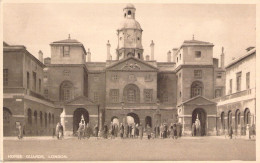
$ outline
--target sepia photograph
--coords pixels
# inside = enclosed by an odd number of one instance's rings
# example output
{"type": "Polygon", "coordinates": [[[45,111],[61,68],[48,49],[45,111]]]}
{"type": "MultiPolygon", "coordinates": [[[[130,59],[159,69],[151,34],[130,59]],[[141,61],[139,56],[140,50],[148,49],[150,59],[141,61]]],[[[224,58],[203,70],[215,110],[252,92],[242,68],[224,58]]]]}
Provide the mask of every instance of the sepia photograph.
{"type": "Polygon", "coordinates": [[[59,1],[43,2],[15,2],[1,1],[2,28],[2,66],[3,70],[2,111],[3,150],[1,161],[33,162],[38,161],[117,161],[257,161],[256,128],[256,68],[256,45],[257,7],[256,3],[240,4],[192,3],[120,1],[116,2],[65,2],[59,1]]]}

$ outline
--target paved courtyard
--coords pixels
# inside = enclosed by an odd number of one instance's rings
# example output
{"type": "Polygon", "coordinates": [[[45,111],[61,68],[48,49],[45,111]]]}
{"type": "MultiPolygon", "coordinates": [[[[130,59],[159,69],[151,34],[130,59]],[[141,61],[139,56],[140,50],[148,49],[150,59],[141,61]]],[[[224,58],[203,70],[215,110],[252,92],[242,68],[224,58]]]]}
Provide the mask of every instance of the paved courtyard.
{"type": "Polygon", "coordinates": [[[237,139],[227,139],[212,137],[190,138],[184,137],[178,140],[166,139],[155,139],[149,140],[145,139],[141,140],[137,139],[128,139],[120,140],[122,139],[105,140],[103,139],[97,140],[93,138],[89,139],[78,140],[75,138],[67,138],[63,140],[58,140],[51,138],[46,138],[26,138],[22,140],[8,139],[4,139],[4,160],[39,160],[37,161],[47,160],[55,161],[60,160],[111,160],[127,160],[131,161],[138,160],[173,160],[210,161],[217,160],[221,161],[232,160],[255,160],[256,158],[255,140],[237,139]]]}

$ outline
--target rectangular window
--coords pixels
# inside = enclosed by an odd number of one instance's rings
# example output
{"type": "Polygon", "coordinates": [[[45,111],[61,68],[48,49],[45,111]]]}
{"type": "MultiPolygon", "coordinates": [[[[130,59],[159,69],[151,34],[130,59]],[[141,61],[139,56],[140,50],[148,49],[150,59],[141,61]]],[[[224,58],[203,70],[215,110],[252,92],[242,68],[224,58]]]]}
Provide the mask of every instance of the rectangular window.
{"type": "Polygon", "coordinates": [[[247,72],[246,75],[246,89],[250,89],[250,72],[247,72]]]}
{"type": "Polygon", "coordinates": [[[165,92],[163,95],[163,102],[168,102],[168,92],[165,92]]]}
{"type": "Polygon", "coordinates": [[[201,51],[195,51],[195,58],[201,58],[201,51]]]}
{"type": "Polygon", "coordinates": [[[110,102],[114,103],[118,103],[119,101],[119,89],[111,89],[110,92],[110,102]]]}
{"type": "Polygon", "coordinates": [[[194,77],[197,78],[202,78],[202,70],[194,70],[194,77]]]}
{"type": "Polygon", "coordinates": [[[152,102],[152,94],[153,90],[151,89],[144,89],[144,101],[147,102],[152,102]]]}
{"type": "Polygon", "coordinates": [[[39,79],[39,89],[38,89],[40,93],[41,91],[41,79],[39,79]]]}
{"type": "Polygon", "coordinates": [[[30,74],[31,73],[27,72],[27,89],[30,89],[30,74]]]}
{"type": "Polygon", "coordinates": [[[3,84],[4,86],[8,86],[8,69],[3,69],[3,84]]]}
{"type": "Polygon", "coordinates": [[[97,102],[95,103],[99,102],[99,97],[98,92],[94,92],[94,102],[97,102]]]}
{"type": "Polygon", "coordinates": [[[230,79],[229,84],[229,94],[232,94],[232,79],[230,79]]]}
{"type": "Polygon", "coordinates": [[[33,90],[36,91],[36,72],[33,72],[33,90]]]}
{"type": "Polygon", "coordinates": [[[153,81],[153,79],[151,75],[152,74],[146,74],[145,76],[145,80],[146,82],[153,81]]]}
{"type": "Polygon", "coordinates": [[[240,91],[241,91],[241,74],[243,73],[239,72],[236,74],[236,79],[237,89],[235,90],[240,91]]]}
{"type": "Polygon", "coordinates": [[[70,55],[70,47],[68,46],[63,46],[63,57],[69,57],[70,55]]]}
{"type": "Polygon", "coordinates": [[[217,98],[222,96],[222,90],[220,89],[216,89],[215,92],[215,97],[217,98]]]}
{"type": "Polygon", "coordinates": [[[69,88],[65,88],[63,89],[64,93],[64,101],[70,100],[71,98],[71,90],[69,88]]]}
{"type": "Polygon", "coordinates": [[[112,76],[112,80],[115,81],[119,80],[118,79],[118,75],[117,74],[113,74],[112,76]]]}

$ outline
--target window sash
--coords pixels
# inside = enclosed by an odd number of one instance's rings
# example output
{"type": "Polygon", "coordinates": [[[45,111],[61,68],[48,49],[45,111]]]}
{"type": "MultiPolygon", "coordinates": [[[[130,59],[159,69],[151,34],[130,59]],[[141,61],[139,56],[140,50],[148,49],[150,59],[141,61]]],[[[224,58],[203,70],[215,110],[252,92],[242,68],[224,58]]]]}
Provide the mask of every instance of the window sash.
{"type": "Polygon", "coordinates": [[[4,69],[3,72],[3,85],[6,86],[8,85],[8,69],[4,69]]]}

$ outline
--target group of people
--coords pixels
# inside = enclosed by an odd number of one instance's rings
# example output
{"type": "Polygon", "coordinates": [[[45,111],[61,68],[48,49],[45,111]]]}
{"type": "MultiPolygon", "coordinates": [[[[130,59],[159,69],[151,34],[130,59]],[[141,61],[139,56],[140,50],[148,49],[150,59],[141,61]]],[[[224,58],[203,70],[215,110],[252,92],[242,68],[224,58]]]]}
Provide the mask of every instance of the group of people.
{"type": "Polygon", "coordinates": [[[171,125],[169,127],[166,123],[159,125],[161,126],[157,125],[153,128],[148,124],[144,128],[141,123],[139,124],[131,123],[133,124],[125,124],[121,123],[120,125],[111,123],[110,128],[110,130],[109,128],[105,123],[104,128],[101,132],[102,132],[102,137],[106,139],[110,137],[112,139],[118,136],[119,136],[123,139],[124,138],[138,138],[142,139],[144,134],[146,134],[148,139],[155,138],[163,138],[161,139],[168,138],[174,138],[176,139],[181,136],[181,128],[182,126],[178,123],[171,123],[171,125]]]}

